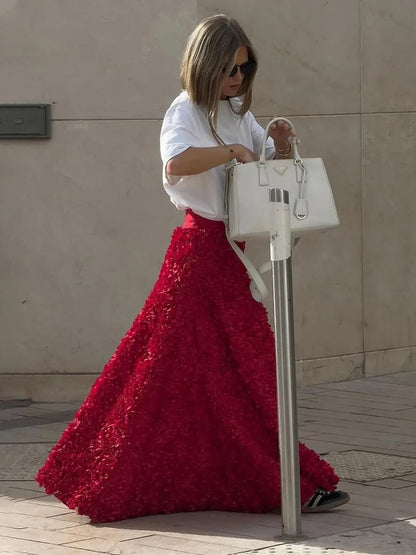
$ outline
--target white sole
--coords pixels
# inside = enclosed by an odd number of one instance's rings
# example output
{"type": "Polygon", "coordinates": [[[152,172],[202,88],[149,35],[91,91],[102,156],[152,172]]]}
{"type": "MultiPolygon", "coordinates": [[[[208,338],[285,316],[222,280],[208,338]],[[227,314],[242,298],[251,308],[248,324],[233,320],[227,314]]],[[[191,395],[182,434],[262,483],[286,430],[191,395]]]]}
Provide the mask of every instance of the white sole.
{"type": "Polygon", "coordinates": [[[346,494],[348,496],[332,501],[334,502],[323,504],[325,505],[310,507],[304,507],[302,508],[302,512],[307,513],[311,513],[326,512],[338,507],[346,503],[350,500],[350,495],[346,494]]]}

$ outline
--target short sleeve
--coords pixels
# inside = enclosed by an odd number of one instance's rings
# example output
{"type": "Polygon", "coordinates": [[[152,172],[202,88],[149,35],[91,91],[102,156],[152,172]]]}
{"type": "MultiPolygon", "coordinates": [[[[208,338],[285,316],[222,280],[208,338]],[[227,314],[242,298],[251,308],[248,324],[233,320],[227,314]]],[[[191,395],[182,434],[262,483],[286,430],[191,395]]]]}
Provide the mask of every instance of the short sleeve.
{"type": "MultiPolygon", "coordinates": [[[[248,113],[250,120],[250,126],[253,140],[254,152],[257,156],[260,156],[263,139],[265,131],[262,126],[258,123],[251,112],[248,113]]],[[[268,137],[266,143],[266,159],[273,159],[275,155],[275,148],[273,139],[270,137],[268,137]]]]}
{"type": "Polygon", "coordinates": [[[165,115],[162,126],[160,138],[160,144],[161,156],[163,164],[163,177],[169,185],[174,185],[181,179],[180,176],[169,176],[166,172],[166,165],[169,160],[183,152],[189,148],[198,144],[198,138],[196,130],[196,123],[191,110],[187,107],[182,105],[174,105],[169,108],[165,115]]]}

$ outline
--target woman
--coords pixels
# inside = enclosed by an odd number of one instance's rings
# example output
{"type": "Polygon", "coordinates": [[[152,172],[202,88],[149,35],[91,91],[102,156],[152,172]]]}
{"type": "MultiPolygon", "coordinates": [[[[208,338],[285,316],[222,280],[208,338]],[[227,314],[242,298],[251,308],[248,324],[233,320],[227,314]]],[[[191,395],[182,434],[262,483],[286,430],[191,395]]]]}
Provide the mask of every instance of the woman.
{"type": "MultiPolygon", "coordinates": [[[[177,208],[186,211],[184,225],[174,231],[159,277],[152,293],[76,415],[37,476],[38,483],[69,506],[97,521],[108,521],[151,514],[203,510],[266,512],[280,507],[274,341],[264,307],[250,296],[248,273],[225,239],[223,219],[223,187],[226,163],[234,159],[244,163],[258,158],[263,131],[248,110],[257,63],[253,47],[237,22],[221,14],[204,20],[191,35],[184,55],[181,74],[184,91],[173,101],[165,116],[161,134],[164,186],[177,208]]],[[[338,480],[331,467],[300,443],[301,491],[303,510],[327,510],[348,501],[348,495],[334,490],[338,480]]],[[[275,126],[267,143],[267,157],[290,155],[289,127],[275,126]]]]}

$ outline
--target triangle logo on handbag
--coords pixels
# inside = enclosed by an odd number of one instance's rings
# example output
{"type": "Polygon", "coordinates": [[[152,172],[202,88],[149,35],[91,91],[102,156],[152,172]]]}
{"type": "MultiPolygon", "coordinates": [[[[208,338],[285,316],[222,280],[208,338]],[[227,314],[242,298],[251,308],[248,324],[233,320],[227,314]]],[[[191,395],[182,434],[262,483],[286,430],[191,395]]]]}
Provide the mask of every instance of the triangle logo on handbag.
{"type": "Polygon", "coordinates": [[[281,176],[283,176],[287,169],[287,167],[285,166],[281,166],[277,167],[272,168],[281,176]]]}

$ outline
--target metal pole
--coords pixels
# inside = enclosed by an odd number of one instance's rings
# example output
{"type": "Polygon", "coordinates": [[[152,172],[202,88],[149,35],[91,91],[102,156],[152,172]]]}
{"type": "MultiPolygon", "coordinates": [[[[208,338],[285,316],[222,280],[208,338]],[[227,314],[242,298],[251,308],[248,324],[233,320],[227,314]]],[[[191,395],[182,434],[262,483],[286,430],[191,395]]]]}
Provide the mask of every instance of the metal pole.
{"type": "Polygon", "coordinates": [[[289,194],[287,190],[272,188],[270,192],[270,250],[272,270],[274,309],[278,413],[281,489],[282,536],[297,537],[301,535],[300,482],[296,392],[296,367],[294,347],[294,331],[291,253],[291,240],[289,194]]]}

